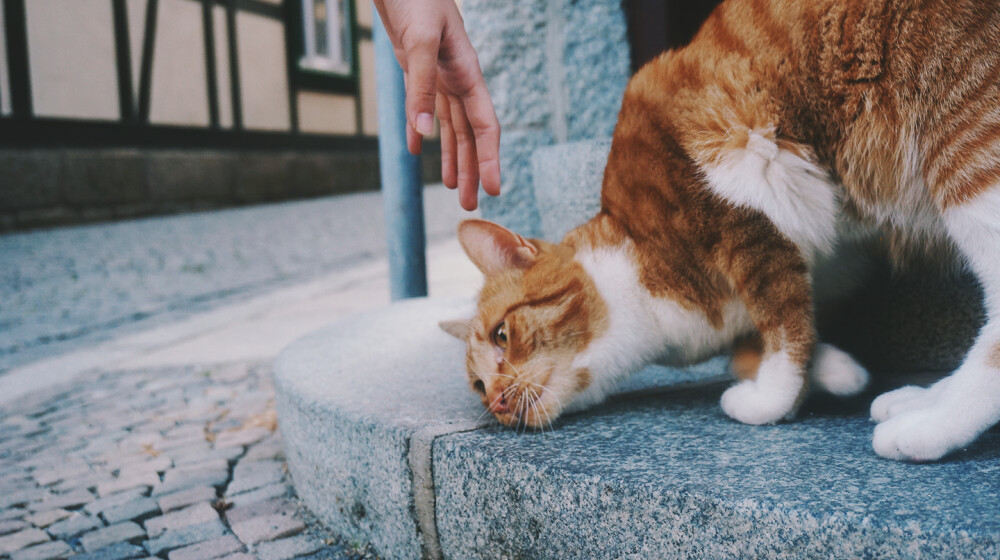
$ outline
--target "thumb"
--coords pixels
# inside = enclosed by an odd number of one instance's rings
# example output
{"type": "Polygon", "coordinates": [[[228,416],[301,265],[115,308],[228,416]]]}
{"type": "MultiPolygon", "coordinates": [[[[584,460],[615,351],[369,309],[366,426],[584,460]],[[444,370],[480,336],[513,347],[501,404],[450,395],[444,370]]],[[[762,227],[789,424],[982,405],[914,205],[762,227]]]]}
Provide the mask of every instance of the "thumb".
{"type": "Polygon", "coordinates": [[[405,46],[407,62],[406,105],[407,119],[411,127],[421,135],[428,135],[433,133],[433,117],[436,99],[437,87],[437,63],[440,40],[439,36],[425,35],[405,46]]]}

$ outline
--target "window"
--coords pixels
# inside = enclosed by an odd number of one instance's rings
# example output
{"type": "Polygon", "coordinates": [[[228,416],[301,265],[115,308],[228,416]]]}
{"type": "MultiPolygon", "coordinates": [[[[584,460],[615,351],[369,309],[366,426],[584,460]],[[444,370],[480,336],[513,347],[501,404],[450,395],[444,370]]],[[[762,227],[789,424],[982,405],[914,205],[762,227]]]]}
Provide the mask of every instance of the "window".
{"type": "Polygon", "coordinates": [[[301,69],[350,77],[352,69],[352,55],[350,0],[302,0],[303,28],[303,55],[298,62],[301,69]]]}

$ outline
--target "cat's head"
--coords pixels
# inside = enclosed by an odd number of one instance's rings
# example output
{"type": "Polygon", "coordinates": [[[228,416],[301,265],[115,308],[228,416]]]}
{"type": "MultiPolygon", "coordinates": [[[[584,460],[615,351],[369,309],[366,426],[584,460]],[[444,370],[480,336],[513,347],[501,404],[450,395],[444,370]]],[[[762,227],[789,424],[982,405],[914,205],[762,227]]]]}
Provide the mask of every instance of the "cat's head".
{"type": "Polygon", "coordinates": [[[460,224],[458,231],[460,242],[473,263],[484,273],[485,283],[480,293],[476,315],[469,320],[443,322],[442,328],[467,342],[467,368],[469,383],[489,411],[504,425],[538,428],[550,425],[593,381],[590,372],[575,359],[607,328],[607,310],[591,279],[574,257],[573,250],[564,246],[526,238],[491,222],[480,220],[467,220],[460,224]]]}

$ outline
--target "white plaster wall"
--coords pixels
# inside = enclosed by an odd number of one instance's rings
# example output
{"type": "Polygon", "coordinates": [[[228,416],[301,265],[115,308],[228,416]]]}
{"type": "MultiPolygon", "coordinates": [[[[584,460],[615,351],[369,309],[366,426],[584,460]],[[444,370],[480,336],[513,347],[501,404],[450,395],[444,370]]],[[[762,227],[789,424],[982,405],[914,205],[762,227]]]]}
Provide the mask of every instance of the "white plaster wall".
{"type": "Polygon", "coordinates": [[[187,0],[160,0],[159,6],[152,71],[150,102],[150,122],[164,124],[203,126],[209,124],[203,25],[200,3],[187,0]]]}
{"type": "Polygon", "coordinates": [[[233,123],[233,114],[228,42],[228,29],[226,25],[226,8],[216,6],[213,10],[213,22],[215,46],[216,75],[219,115],[219,123],[222,128],[231,128],[233,123]]]}
{"type": "MultiPolygon", "coordinates": [[[[5,115],[11,113],[9,71],[7,61],[6,44],[6,40],[0,40],[0,114],[5,115]]],[[[4,29],[4,1],[0,0],[0,29],[4,29]]]]}
{"type": "Polygon", "coordinates": [[[367,135],[377,135],[378,129],[375,92],[374,49],[373,41],[362,40],[358,42],[360,74],[360,98],[362,114],[362,132],[367,135]]]}
{"type": "Polygon", "coordinates": [[[25,3],[26,11],[31,86],[34,112],[40,116],[108,120],[120,118],[111,3],[106,0],[32,0],[25,3]]]}
{"type": "Polygon", "coordinates": [[[285,48],[284,25],[280,22],[252,14],[242,12],[237,14],[237,40],[239,47],[240,82],[244,127],[250,129],[288,130],[290,126],[288,81],[285,48]]]}
{"type": "Polygon", "coordinates": [[[356,18],[359,25],[363,27],[371,28],[373,25],[373,14],[372,16],[373,6],[370,0],[355,0],[356,18]]]}
{"type": "Polygon", "coordinates": [[[326,94],[315,92],[300,92],[298,96],[299,127],[302,132],[317,133],[346,134],[355,134],[357,130],[355,115],[355,99],[351,96],[326,94]]]}

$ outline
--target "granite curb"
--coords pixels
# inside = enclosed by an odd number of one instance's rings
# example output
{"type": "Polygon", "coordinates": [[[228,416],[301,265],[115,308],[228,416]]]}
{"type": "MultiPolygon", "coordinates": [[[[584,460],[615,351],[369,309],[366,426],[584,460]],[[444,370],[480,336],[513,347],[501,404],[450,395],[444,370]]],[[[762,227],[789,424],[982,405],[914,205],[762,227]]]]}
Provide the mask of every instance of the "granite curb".
{"type": "Polygon", "coordinates": [[[439,331],[436,322],[470,313],[472,301],[423,299],[404,302],[337,323],[305,338],[286,350],[275,363],[277,404],[291,475],[307,506],[336,533],[369,543],[383,558],[638,558],[671,557],[726,558],[738,556],[789,558],[868,557],[924,557],[987,558],[1000,552],[1000,482],[991,474],[1000,468],[1000,438],[995,430],[965,451],[939,464],[917,465],[884,461],[872,453],[867,410],[872,394],[845,401],[813,397],[794,422],[770,427],[743,426],[726,418],[717,405],[726,359],[719,358],[685,371],[654,367],[639,373],[606,405],[561,419],[552,430],[521,435],[484,418],[479,401],[468,389],[464,369],[464,345],[439,331]]]}

